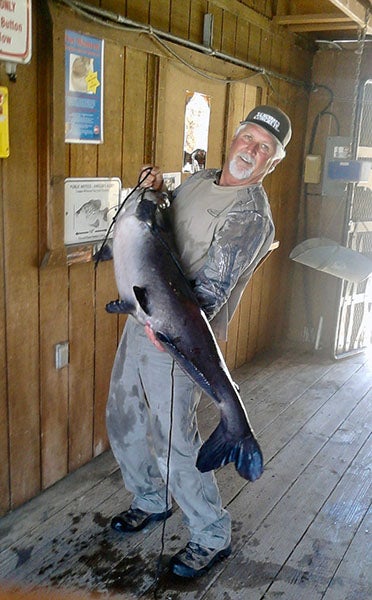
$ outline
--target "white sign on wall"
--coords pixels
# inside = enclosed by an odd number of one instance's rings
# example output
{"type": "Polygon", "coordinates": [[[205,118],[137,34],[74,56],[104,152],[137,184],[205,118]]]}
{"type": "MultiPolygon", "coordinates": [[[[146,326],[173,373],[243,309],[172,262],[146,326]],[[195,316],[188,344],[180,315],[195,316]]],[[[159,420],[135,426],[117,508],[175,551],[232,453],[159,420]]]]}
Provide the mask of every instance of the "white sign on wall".
{"type": "Polygon", "coordinates": [[[65,244],[88,243],[104,239],[111,222],[119,206],[121,183],[119,178],[114,177],[110,178],[65,178],[65,244]]]}
{"type": "Polygon", "coordinates": [[[32,39],[31,16],[31,0],[0,0],[0,60],[7,62],[28,63],[31,58],[31,43],[32,39]]]}

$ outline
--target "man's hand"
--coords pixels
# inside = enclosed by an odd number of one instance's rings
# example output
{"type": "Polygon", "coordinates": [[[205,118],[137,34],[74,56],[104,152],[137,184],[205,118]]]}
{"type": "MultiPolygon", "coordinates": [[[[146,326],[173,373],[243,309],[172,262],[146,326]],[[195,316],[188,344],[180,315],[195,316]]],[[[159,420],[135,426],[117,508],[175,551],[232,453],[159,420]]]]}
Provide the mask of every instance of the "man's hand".
{"type": "Polygon", "coordinates": [[[145,332],[148,338],[160,352],[165,352],[164,348],[163,347],[156,337],[154,332],[150,325],[146,323],[145,328],[145,332]]]}
{"type": "Polygon", "coordinates": [[[150,165],[143,165],[140,172],[139,179],[145,178],[141,184],[141,188],[151,188],[157,191],[161,190],[163,185],[163,175],[159,167],[153,166],[149,174],[144,178],[146,174],[144,171],[152,166],[150,165]]]}

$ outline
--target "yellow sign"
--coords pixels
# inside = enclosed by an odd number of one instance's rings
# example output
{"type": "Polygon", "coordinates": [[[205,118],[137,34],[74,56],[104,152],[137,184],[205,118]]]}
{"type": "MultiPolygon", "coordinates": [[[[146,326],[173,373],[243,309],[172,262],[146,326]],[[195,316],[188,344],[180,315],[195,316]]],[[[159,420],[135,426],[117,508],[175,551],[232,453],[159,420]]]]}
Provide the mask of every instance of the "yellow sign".
{"type": "Polygon", "coordinates": [[[94,72],[90,72],[86,77],[87,88],[87,92],[96,93],[97,88],[100,84],[100,83],[97,76],[98,72],[96,71],[94,72]]]}
{"type": "Polygon", "coordinates": [[[9,156],[9,129],[8,106],[8,87],[0,87],[0,158],[5,158],[9,156]]]}

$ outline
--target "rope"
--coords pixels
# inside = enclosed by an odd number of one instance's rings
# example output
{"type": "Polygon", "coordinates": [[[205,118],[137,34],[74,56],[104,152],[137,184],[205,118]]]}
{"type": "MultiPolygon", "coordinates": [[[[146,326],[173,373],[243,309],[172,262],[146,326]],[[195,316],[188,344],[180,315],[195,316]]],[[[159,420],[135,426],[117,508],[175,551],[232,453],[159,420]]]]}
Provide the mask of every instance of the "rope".
{"type": "Polygon", "coordinates": [[[153,167],[149,166],[142,170],[139,176],[138,181],[136,185],[131,191],[124,199],[121,203],[108,228],[104,239],[98,251],[94,257],[95,263],[95,269],[96,269],[101,259],[102,259],[104,247],[106,246],[108,238],[114,225],[115,224],[120,213],[127,201],[132,195],[136,191],[140,188],[142,184],[150,174],[153,167]]]}
{"type": "MultiPolygon", "coordinates": [[[[168,443],[168,448],[166,470],[166,480],[165,484],[166,504],[165,512],[167,513],[169,509],[168,499],[170,471],[171,447],[173,430],[174,396],[174,373],[175,363],[172,359],[171,376],[171,388],[170,411],[170,419],[168,443]]],[[[157,563],[156,575],[153,586],[154,586],[153,594],[154,600],[158,600],[158,594],[160,579],[162,572],[162,562],[164,554],[165,542],[165,530],[167,517],[165,516],[162,524],[161,547],[157,563]]]]}
{"type": "Polygon", "coordinates": [[[352,114],[351,125],[352,123],[351,142],[351,154],[352,158],[356,158],[357,150],[357,113],[359,90],[361,67],[365,44],[368,22],[371,9],[367,8],[365,14],[365,20],[364,27],[358,30],[358,45],[355,53],[357,56],[357,60],[355,76],[355,83],[353,97],[352,114]]]}

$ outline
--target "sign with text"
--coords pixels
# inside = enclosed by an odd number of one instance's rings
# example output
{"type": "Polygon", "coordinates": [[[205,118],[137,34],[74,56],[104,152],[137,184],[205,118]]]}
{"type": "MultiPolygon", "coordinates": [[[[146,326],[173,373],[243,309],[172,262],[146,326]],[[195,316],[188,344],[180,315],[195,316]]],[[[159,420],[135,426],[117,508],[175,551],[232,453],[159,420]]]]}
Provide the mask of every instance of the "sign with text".
{"type": "Polygon", "coordinates": [[[31,42],[32,38],[31,21],[31,0],[0,0],[0,60],[7,62],[28,63],[31,58],[31,42]]]}
{"type": "Polygon", "coordinates": [[[71,143],[102,143],[103,137],[103,40],[80,34],[66,29],[65,36],[65,141],[71,143]]]}
{"type": "Polygon", "coordinates": [[[121,180],[115,177],[110,178],[66,178],[65,183],[65,244],[86,243],[104,239],[107,231],[119,205],[121,186],[121,180]]]}

